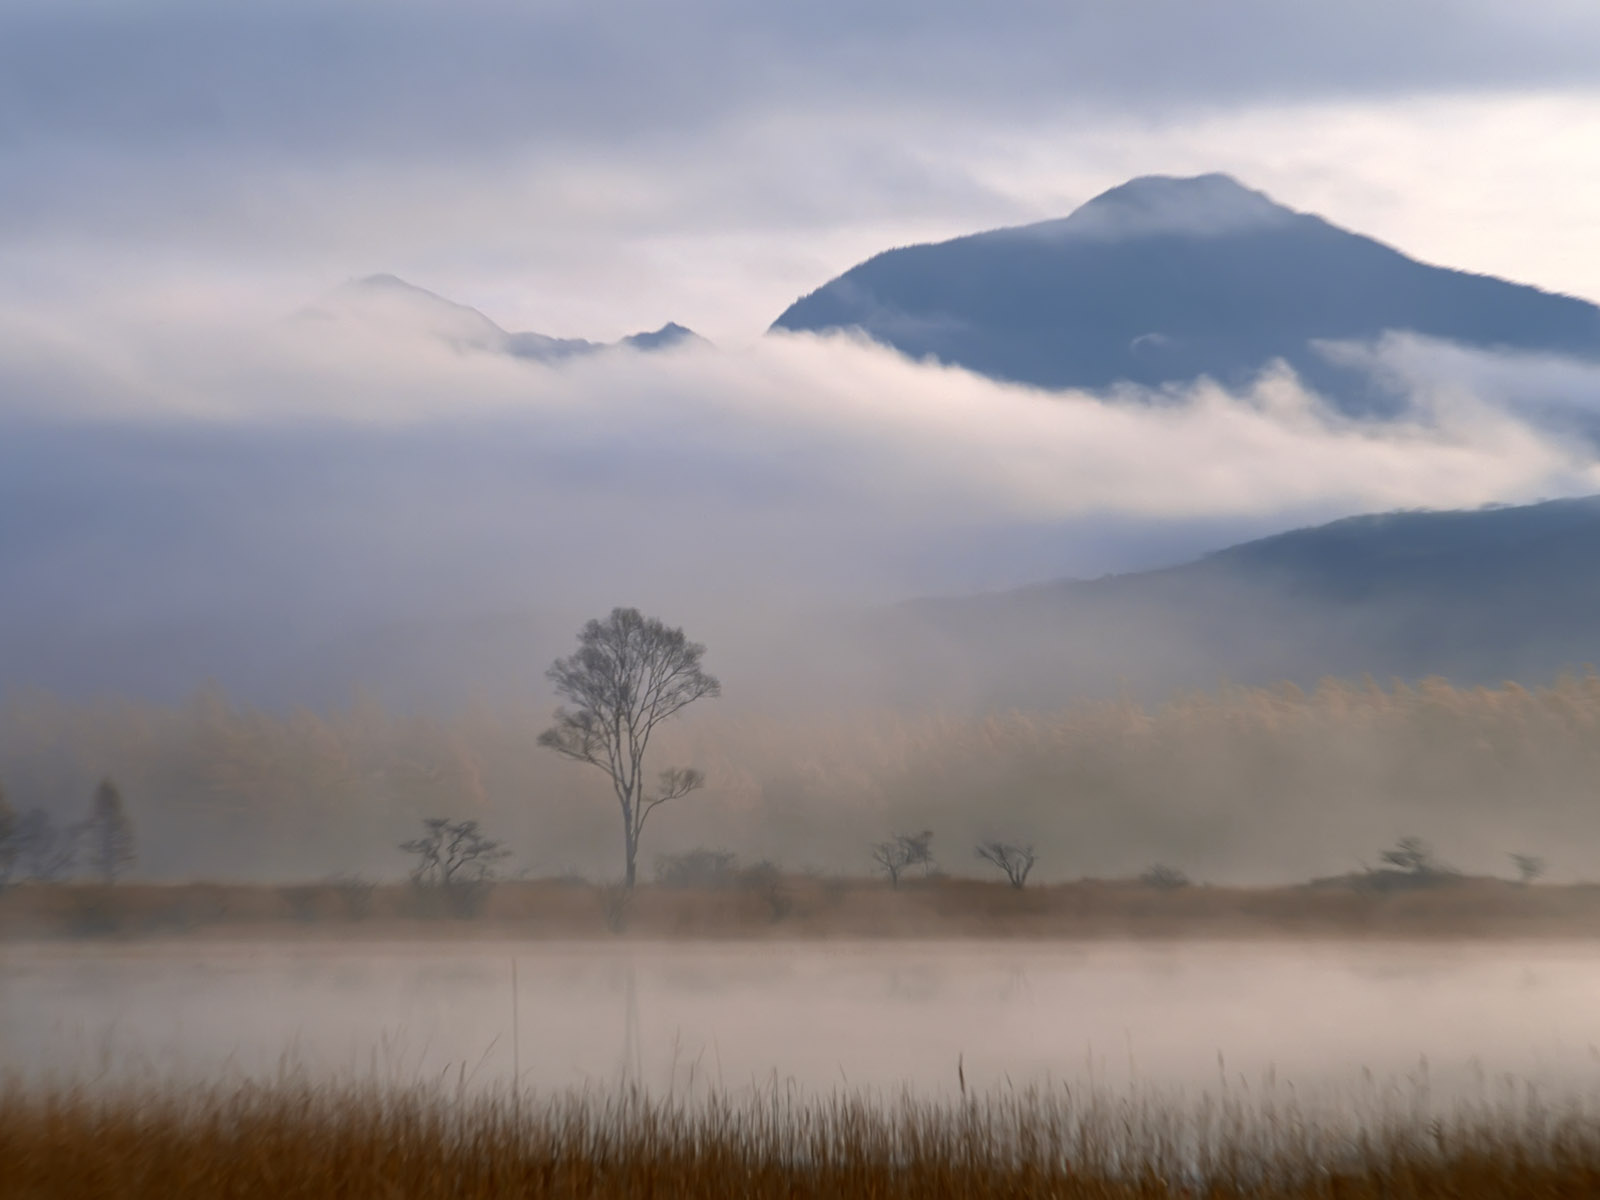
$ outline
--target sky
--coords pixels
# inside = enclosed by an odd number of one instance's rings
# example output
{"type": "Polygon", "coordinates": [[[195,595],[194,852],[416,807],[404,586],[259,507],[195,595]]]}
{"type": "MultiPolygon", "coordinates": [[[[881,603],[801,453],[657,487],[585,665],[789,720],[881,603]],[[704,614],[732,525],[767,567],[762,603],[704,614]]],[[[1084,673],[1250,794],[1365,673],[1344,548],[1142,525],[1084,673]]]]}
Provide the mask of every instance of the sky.
{"type": "Polygon", "coordinates": [[[895,245],[1062,214],[1133,174],[1226,171],[1288,203],[1389,241],[1424,259],[1600,298],[1600,10],[1586,0],[1360,0],[1337,5],[1261,0],[1011,0],[980,7],[948,0],[780,3],[524,0],[286,0],[268,6],[198,0],[3,0],[0,4],[0,296],[31,306],[86,311],[129,305],[179,318],[223,305],[290,308],[345,279],[386,270],[483,309],[506,327],[605,339],[677,319],[723,344],[752,341],[789,302],[870,253],[895,245]]]}
{"type": "MultiPolygon", "coordinates": [[[[72,647],[156,645],[149,628],[212,629],[215,644],[268,646],[250,628],[307,629],[337,640],[334,623],[465,619],[535,608],[571,615],[646,601],[703,635],[777,605],[878,603],[1170,563],[1242,538],[1361,511],[1505,503],[1600,490],[1595,451],[1527,418],[1518,403],[1587,404],[1600,380],[1593,365],[1497,356],[1399,338],[1343,350],[1401,381],[1416,402],[1407,420],[1377,425],[1341,418],[1281,372],[1232,393],[1204,384],[1141,406],[1086,393],[1044,394],[905,359],[854,339],[763,336],[790,301],[885,248],[1057,216],[1136,174],[1226,172],[1282,201],[1436,262],[1600,299],[1600,8],[1587,0],[1352,0],[1340,6],[1269,0],[1016,0],[980,6],[944,0],[809,3],[341,0],[0,0],[0,553],[6,554],[11,641],[0,638],[0,670],[10,681],[96,683],[72,647]],[[349,280],[387,272],[481,310],[505,328],[603,340],[677,320],[712,340],[652,359],[623,354],[557,368],[447,350],[426,329],[313,329],[294,317],[349,280]]],[[[168,685],[228,676],[223,658],[195,651],[168,685]]]]}

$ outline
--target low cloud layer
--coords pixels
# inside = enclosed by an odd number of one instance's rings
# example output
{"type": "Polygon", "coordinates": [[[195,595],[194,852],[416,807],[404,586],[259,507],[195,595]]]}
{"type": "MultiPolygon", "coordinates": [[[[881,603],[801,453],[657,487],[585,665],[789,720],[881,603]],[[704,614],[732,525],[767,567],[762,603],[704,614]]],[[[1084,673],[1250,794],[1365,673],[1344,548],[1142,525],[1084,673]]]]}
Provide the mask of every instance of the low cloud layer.
{"type": "MultiPolygon", "coordinates": [[[[37,323],[0,335],[4,438],[0,440],[0,539],[8,565],[9,646],[8,681],[89,686],[159,630],[189,656],[170,659],[163,688],[180,691],[228,667],[263,631],[303,651],[421,624],[538,618],[568,637],[574,621],[619,602],[655,607],[706,637],[714,627],[765,637],[784,614],[875,605],[919,594],[960,592],[1174,561],[1247,536],[1357,512],[1409,507],[1463,507],[1600,491],[1600,470],[1589,441],[1559,434],[1499,403],[1494,388],[1411,386],[1416,412],[1403,422],[1357,422],[1334,415],[1281,369],[1238,396],[1206,383],[1164,394],[1047,394],[905,359],[857,339],[776,336],[743,351],[695,345],[656,355],[615,352],[549,367],[377,331],[318,325],[46,328],[37,323]]],[[[1453,353],[1399,340],[1367,351],[1398,377],[1453,353]]],[[[1510,379],[1519,364],[1481,359],[1510,379]]]]}

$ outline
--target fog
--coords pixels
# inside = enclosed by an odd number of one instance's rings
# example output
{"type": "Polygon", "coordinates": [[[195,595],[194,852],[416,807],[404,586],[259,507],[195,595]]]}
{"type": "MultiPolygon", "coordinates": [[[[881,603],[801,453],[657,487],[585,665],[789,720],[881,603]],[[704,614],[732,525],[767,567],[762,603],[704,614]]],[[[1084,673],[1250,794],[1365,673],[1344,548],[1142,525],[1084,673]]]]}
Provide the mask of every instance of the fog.
{"type": "MultiPolygon", "coordinates": [[[[221,311],[117,312],[91,327],[41,311],[0,325],[0,545],[7,577],[0,694],[11,698],[0,775],[14,805],[73,819],[101,774],[116,774],[145,830],[141,869],[152,878],[315,878],[351,869],[390,879],[405,866],[394,848],[425,815],[473,813],[513,845],[518,871],[609,876],[615,815],[603,788],[530,744],[551,710],[544,670],[589,617],[634,604],[703,640],[725,692],[660,751],[712,774],[646,854],[721,843],[749,858],[859,873],[866,845],[895,828],[935,827],[956,870],[976,837],[1034,837],[1049,846],[1044,875],[1135,873],[1159,859],[1218,880],[1273,881],[1341,871],[1407,832],[1429,835],[1462,864],[1496,870],[1509,849],[1596,844],[1580,803],[1587,763],[1577,744],[1529,741],[1514,697],[1483,715],[1516,751],[1463,777],[1478,736],[1469,721],[1430,743],[1422,703],[1399,698],[1340,735],[1338,762],[1251,742],[1203,747],[1174,732],[1154,775],[1115,748],[1161,723],[1160,706],[1184,689],[1373,674],[1539,683],[1600,657],[1583,620],[1476,583],[1333,606],[1293,586],[1214,572],[1161,586],[905,608],[900,602],[1181,562],[1230,542],[1351,513],[1500,503],[1600,491],[1594,444],[1583,435],[1594,367],[1465,351],[1407,338],[1335,348],[1407,400],[1399,419],[1341,417],[1280,366],[1249,387],[1047,394],[900,357],[851,337],[770,337],[751,347],[606,352],[552,366],[456,347],[426,320],[400,327],[221,311]],[[990,713],[1117,698],[1146,706],[1123,723],[1050,716],[1009,766],[981,731],[990,713]],[[1054,736],[1105,770],[1086,773],[1049,748],[1054,736]],[[1506,797],[1530,789],[1540,798],[1513,819],[1506,797]]],[[[1259,706],[1217,703],[1254,730],[1259,706]]],[[[1295,720],[1341,722],[1315,703],[1295,720]]],[[[1530,567],[1525,590],[1556,596],[1530,567]]],[[[1568,878],[1595,865],[1569,853],[1568,878]]]]}
{"type": "MultiPolygon", "coordinates": [[[[618,350],[551,367],[453,347],[425,330],[154,314],[91,326],[34,315],[4,326],[0,542],[7,561],[9,622],[0,644],[5,689],[37,686],[81,696],[108,691],[175,699],[211,679],[248,701],[338,703],[362,685],[402,704],[457,704],[476,696],[541,696],[539,673],[585,617],[625,602],[657,613],[715,647],[717,664],[752,702],[784,656],[785,634],[920,595],[956,594],[1170,563],[1251,536],[1362,511],[1509,502],[1600,490],[1592,444],[1568,435],[1574,401],[1553,421],[1506,400],[1518,364],[1499,362],[1485,387],[1435,386],[1420,365],[1449,353],[1403,341],[1360,350],[1407,388],[1413,405],[1402,420],[1365,423],[1338,416],[1280,366],[1237,395],[1207,383],[1156,393],[1041,393],[902,358],[851,338],[772,337],[745,349],[693,345],[649,355],[618,350]]],[[[834,686],[814,653],[822,637],[805,633],[799,658],[821,694],[834,686]]],[[[1561,366],[1569,395],[1585,369],[1561,366]]],[[[834,666],[863,673],[855,649],[834,666]]]]}
{"type": "Polygon", "coordinates": [[[1079,944],[866,943],[753,945],[304,944],[199,944],[82,948],[0,947],[0,1068],[33,1077],[196,1079],[298,1075],[503,1088],[513,1076],[514,1048],[524,1088],[539,1091],[636,1085],[658,1095],[769,1087],[811,1094],[843,1090],[934,1095],[1036,1084],[1293,1093],[1302,1100],[1381,1097],[1381,1088],[1431,1088],[1434,1100],[1503,1096],[1508,1076],[1552,1094],[1589,1090],[1599,1029],[1592,1002],[1600,955],[1588,944],[1079,944]]]}

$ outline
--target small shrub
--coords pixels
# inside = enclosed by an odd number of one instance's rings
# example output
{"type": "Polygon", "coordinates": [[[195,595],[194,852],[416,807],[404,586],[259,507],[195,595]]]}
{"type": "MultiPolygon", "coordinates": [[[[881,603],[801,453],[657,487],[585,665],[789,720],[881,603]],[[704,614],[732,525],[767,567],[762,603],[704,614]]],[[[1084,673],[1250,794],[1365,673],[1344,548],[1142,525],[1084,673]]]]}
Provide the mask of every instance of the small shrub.
{"type": "Polygon", "coordinates": [[[718,849],[698,848],[681,854],[657,856],[654,866],[656,881],[663,886],[674,888],[718,890],[732,886],[738,878],[737,859],[735,853],[718,849]]]}
{"type": "Polygon", "coordinates": [[[371,914],[376,886],[374,882],[355,875],[339,875],[329,882],[340,902],[344,915],[351,920],[365,919],[371,914]]]}
{"type": "Polygon", "coordinates": [[[405,914],[412,917],[426,919],[454,918],[468,919],[480,916],[494,887],[494,881],[486,877],[443,884],[422,883],[414,881],[406,892],[403,907],[405,914]]]}
{"type": "Polygon", "coordinates": [[[1157,863],[1145,870],[1139,877],[1139,881],[1143,886],[1164,891],[1175,890],[1190,886],[1191,881],[1185,872],[1178,868],[1165,864],[1157,863]]]}
{"type": "Polygon", "coordinates": [[[289,885],[279,889],[280,895],[285,902],[293,919],[302,922],[307,923],[317,920],[321,914],[320,909],[321,889],[314,885],[289,885]]]}
{"type": "Polygon", "coordinates": [[[122,926],[121,915],[109,885],[75,888],[71,894],[67,927],[73,935],[90,937],[106,935],[117,931],[122,926]]]}
{"type": "Polygon", "coordinates": [[[792,912],[793,900],[785,883],[780,867],[771,860],[762,860],[739,871],[738,881],[741,888],[760,896],[766,902],[771,920],[775,923],[784,919],[792,912]]]}

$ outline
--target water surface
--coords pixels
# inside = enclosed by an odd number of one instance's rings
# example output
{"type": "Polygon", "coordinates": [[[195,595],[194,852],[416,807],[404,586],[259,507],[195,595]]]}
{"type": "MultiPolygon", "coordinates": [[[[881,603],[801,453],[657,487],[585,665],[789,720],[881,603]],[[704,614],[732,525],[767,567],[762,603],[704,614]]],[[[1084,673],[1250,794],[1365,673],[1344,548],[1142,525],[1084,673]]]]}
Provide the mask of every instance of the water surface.
{"type": "Polygon", "coordinates": [[[1046,1081],[1213,1089],[1217,1086],[1347,1086],[1367,1071],[1382,1081],[1425,1075],[1435,1089],[1490,1087],[1502,1075],[1587,1091],[1600,1074],[1600,945],[1582,943],[1142,944],[907,942],[769,944],[438,942],[65,943],[0,945],[0,1067],[30,1075],[261,1075],[289,1069],[325,1076],[374,1073],[398,1081],[449,1078],[474,1084],[508,1083],[516,1066],[528,1088],[637,1084],[656,1091],[779,1083],[813,1091],[844,1087],[943,1093],[958,1087],[958,1062],[970,1088],[1046,1081]]]}

